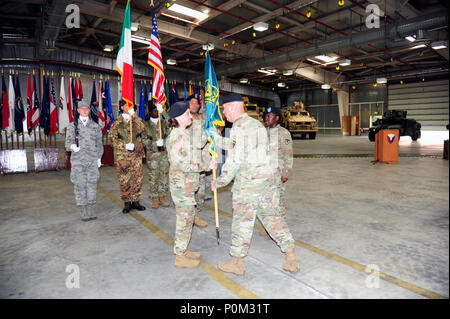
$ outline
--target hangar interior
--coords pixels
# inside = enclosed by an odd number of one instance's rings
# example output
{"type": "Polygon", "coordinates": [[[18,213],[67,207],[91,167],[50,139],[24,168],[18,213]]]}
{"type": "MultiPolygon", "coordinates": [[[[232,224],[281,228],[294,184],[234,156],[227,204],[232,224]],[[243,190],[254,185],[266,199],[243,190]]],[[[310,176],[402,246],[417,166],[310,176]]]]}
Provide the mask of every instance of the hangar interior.
{"type": "MultiPolygon", "coordinates": [[[[176,219],[174,206],[152,210],[146,166],[141,201],[148,209],[126,215],[121,213],[122,206],[115,167],[106,164],[101,167],[95,208],[99,219],[86,223],[81,222],[75,202],[64,143],[66,132],[62,129],[50,136],[39,125],[24,134],[1,129],[0,165],[7,165],[2,152],[22,150],[20,171],[0,171],[0,298],[183,298],[388,299],[449,299],[449,193],[448,140],[449,104],[448,1],[440,0],[153,0],[169,99],[183,100],[190,90],[204,96],[205,52],[209,51],[221,94],[238,93],[246,97],[247,110],[256,110],[257,119],[268,106],[282,109],[284,122],[295,117],[293,106],[301,104],[313,129],[292,132],[294,161],[286,188],[287,223],[293,235],[300,271],[294,275],[281,270],[283,255],[272,239],[259,233],[262,224],[256,221],[244,276],[225,274],[216,268],[218,262],[226,260],[231,240],[232,194],[229,186],[218,191],[221,244],[217,245],[213,201],[208,201],[200,216],[210,224],[205,228],[194,227],[190,248],[202,252],[200,268],[179,270],[173,266],[173,241],[176,219]],[[370,130],[376,127],[375,121],[396,110],[407,111],[403,119],[420,123],[420,137],[398,136],[398,163],[388,164],[374,162],[376,143],[369,140],[370,130]],[[36,149],[56,149],[57,169],[37,169],[36,149]],[[66,284],[73,265],[79,270],[80,288],[70,288],[66,284]]],[[[67,95],[74,82],[82,86],[84,100],[100,99],[98,89],[107,82],[114,116],[118,117],[120,76],[115,67],[127,0],[17,0],[0,2],[0,63],[3,91],[21,98],[26,108],[29,84],[35,80],[38,99],[42,101],[47,79],[52,79],[54,95],[59,106],[62,87],[67,95]]],[[[151,90],[154,69],[147,63],[152,26],[151,0],[130,0],[135,104],[139,108],[141,91],[151,90]]],[[[107,144],[107,131],[102,141],[107,144]]]]}

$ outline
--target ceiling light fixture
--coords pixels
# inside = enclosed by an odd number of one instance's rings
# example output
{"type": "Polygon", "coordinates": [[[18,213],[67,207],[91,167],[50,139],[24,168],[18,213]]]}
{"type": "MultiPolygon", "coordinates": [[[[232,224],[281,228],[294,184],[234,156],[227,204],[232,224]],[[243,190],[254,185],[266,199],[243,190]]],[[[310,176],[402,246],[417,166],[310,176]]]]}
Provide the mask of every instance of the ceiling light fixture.
{"type": "Polygon", "coordinates": [[[167,64],[170,65],[176,65],[177,61],[173,59],[169,59],[171,58],[167,59],[167,64]]]}
{"type": "Polygon", "coordinates": [[[328,84],[322,84],[321,87],[322,89],[326,90],[331,88],[332,87],[328,84]]]}
{"type": "Polygon", "coordinates": [[[436,41],[431,43],[431,47],[435,50],[448,48],[447,47],[447,43],[444,41],[436,41]]]}
{"type": "Polygon", "coordinates": [[[133,33],[134,32],[139,30],[139,26],[140,26],[138,22],[132,22],[131,25],[130,29],[133,33]]]}
{"type": "Polygon", "coordinates": [[[386,84],[387,82],[387,78],[383,77],[381,78],[377,78],[376,81],[378,84],[386,84]]]}
{"type": "Polygon", "coordinates": [[[416,35],[411,35],[413,36],[408,36],[404,38],[410,42],[414,42],[416,39],[416,35]]]}
{"type": "Polygon", "coordinates": [[[293,70],[285,70],[284,72],[283,70],[283,75],[288,76],[293,75],[294,71],[293,73],[293,70]]]}
{"type": "Polygon", "coordinates": [[[104,51],[108,52],[112,52],[114,47],[113,45],[105,45],[104,47],[104,51]]]}
{"type": "Polygon", "coordinates": [[[150,39],[149,39],[142,37],[134,35],[131,36],[132,41],[133,41],[145,44],[150,45],[150,39]]]}
{"type": "Polygon", "coordinates": [[[411,48],[411,49],[415,49],[427,47],[426,46],[425,44],[420,44],[412,47],[411,48]]]}
{"type": "Polygon", "coordinates": [[[277,87],[284,87],[287,85],[283,82],[279,82],[277,85],[279,86],[277,87]]]}
{"type": "Polygon", "coordinates": [[[339,65],[342,66],[347,66],[351,65],[351,61],[349,59],[346,59],[339,61],[339,65]]]}
{"type": "Polygon", "coordinates": [[[206,43],[202,45],[202,49],[206,51],[210,51],[214,49],[214,44],[210,43],[206,43]]]}
{"type": "Polygon", "coordinates": [[[258,69],[257,71],[261,73],[268,74],[266,75],[271,75],[275,74],[276,70],[276,69],[267,70],[263,69],[258,69]]]}
{"type": "Polygon", "coordinates": [[[253,29],[256,31],[261,32],[268,30],[268,23],[262,22],[258,22],[253,25],[253,29]]]}
{"type": "Polygon", "coordinates": [[[329,56],[325,55],[319,55],[314,57],[325,62],[332,62],[336,60],[336,57],[329,56]]]}
{"type": "Polygon", "coordinates": [[[208,17],[208,14],[206,14],[200,11],[196,10],[177,4],[174,4],[170,6],[168,10],[172,11],[191,17],[201,20],[202,20],[208,17]]]}
{"type": "Polygon", "coordinates": [[[248,79],[246,78],[241,78],[240,80],[240,84],[241,83],[245,84],[248,83],[248,79]]]}

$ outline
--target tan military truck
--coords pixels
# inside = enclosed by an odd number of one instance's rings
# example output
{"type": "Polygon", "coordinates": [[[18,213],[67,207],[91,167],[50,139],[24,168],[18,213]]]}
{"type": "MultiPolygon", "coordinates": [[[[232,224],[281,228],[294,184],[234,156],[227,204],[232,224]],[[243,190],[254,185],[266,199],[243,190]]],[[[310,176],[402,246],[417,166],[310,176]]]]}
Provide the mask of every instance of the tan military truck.
{"type": "Polygon", "coordinates": [[[251,117],[256,119],[262,123],[264,124],[263,114],[264,112],[263,108],[258,106],[257,104],[251,103],[249,101],[248,97],[245,96],[243,97],[245,110],[247,114],[251,117]]]}
{"type": "Polygon", "coordinates": [[[285,128],[288,129],[292,136],[295,134],[300,134],[301,138],[306,138],[306,135],[308,135],[309,139],[315,139],[316,135],[318,131],[316,119],[307,112],[303,103],[301,102],[295,101],[293,106],[291,106],[285,109],[282,114],[283,116],[282,123],[285,128]]]}

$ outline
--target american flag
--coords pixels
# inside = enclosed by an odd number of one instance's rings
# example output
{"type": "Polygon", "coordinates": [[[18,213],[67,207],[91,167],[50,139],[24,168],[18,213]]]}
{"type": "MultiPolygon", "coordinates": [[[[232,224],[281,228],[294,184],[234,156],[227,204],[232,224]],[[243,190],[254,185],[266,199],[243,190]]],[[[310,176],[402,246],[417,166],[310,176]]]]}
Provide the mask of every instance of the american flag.
{"type": "Polygon", "coordinates": [[[155,105],[165,106],[166,98],[164,88],[164,80],[165,78],[163,68],[163,64],[161,52],[157,26],[154,6],[152,4],[152,26],[151,41],[149,51],[148,62],[154,69],[153,85],[152,89],[153,97],[155,100],[155,105]]]}

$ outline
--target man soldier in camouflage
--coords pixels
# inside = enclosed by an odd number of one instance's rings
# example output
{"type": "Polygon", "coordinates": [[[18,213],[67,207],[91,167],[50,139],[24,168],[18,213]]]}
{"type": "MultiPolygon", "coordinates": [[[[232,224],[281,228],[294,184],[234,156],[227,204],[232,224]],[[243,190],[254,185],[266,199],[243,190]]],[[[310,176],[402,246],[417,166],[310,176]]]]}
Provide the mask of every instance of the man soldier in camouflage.
{"type": "MultiPolygon", "coordinates": [[[[288,175],[293,165],[293,153],[292,138],[290,132],[279,124],[281,117],[281,109],[270,106],[265,111],[263,117],[268,130],[270,149],[271,163],[275,163],[277,175],[281,181],[280,194],[280,213],[283,218],[286,219],[286,212],[285,197],[286,183],[288,179],[288,175]]],[[[261,230],[260,234],[268,235],[265,230],[261,230]]]]}
{"type": "Polygon", "coordinates": [[[170,109],[170,118],[169,125],[173,128],[166,140],[170,165],[169,174],[171,196],[176,208],[176,227],[174,239],[175,266],[178,268],[193,268],[199,266],[200,260],[200,252],[192,252],[187,248],[191,238],[193,225],[196,212],[196,192],[198,192],[200,172],[206,170],[211,156],[204,162],[199,158],[195,158],[191,145],[193,137],[190,129],[186,128],[192,123],[192,116],[189,110],[189,106],[187,101],[179,101],[172,105],[170,109]]]}
{"type": "Polygon", "coordinates": [[[122,116],[112,124],[108,137],[116,155],[118,180],[120,185],[121,198],[125,203],[122,213],[129,213],[132,208],[141,211],[146,209],[139,203],[140,197],[142,193],[143,171],[144,144],[148,144],[147,127],[143,120],[138,117],[133,109],[128,110],[127,102],[121,101],[120,106],[122,112],[122,116]]]}
{"type": "MultiPolygon", "coordinates": [[[[189,104],[189,108],[192,118],[192,123],[189,128],[190,132],[193,137],[192,141],[193,145],[194,156],[200,157],[204,149],[207,142],[207,138],[204,133],[204,128],[205,120],[199,113],[200,106],[197,94],[191,94],[186,100],[189,104]]],[[[196,208],[196,212],[194,220],[194,225],[201,227],[207,227],[208,223],[202,219],[198,216],[199,212],[203,209],[205,197],[205,187],[206,189],[205,180],[206,172],[201,172],[199,180],[199,189],[196,195],[197,203],[196,208]]]]}
{"type": "MultiPolygon", "coordinates": [[[[230,140],[234,146],[230,150],[221,174],[216,180],[211,182],[211,187],[213,191],[217,188],[225,186],[234,178],[234,183],[232,188],[233,200],[232,242],[230,250],[231,261],[221,263],[217,266],[222,271],[239,275],[243,275],[245,271],[243,259],[248,253],[256,215],[260,219],[272,238],[286,255],[286,259],[283,265],[284,270],[294,273],[299,271],[299,266],[295,255],[293,238],[284,219],[279,212],[279,188],[281,181],[275,173],[275,169],[269,159],[269,149],[267,131],[259,121],[250,117],[245,113],[243,99],[239,94],[232,93],[222,98],[225,118],[233,124],[230,134],[230,140]]],[[[215,135],[220,145],[221,137],[216,133],[215,135]]],[[[217,162],[210,165],[217,166],[217,162]]]]}
{"type": "Polygon", "coordinates": [[[70,179],[74,185],[74,189],[76,204],[81,207],[81,220],[86,221],[97,219],[96,215],[93,210],[93,206],[96,201],[97,185],[99,178],[99,168],[101,165],[101,158],[103,154],[102,133],[99,125],[89,118],[90,108],[88,104],[84,101],[79,101],[77,111],[79,114],[75,122],[69,124],[65,141],[65,149],[71,153],[71,168],[70,179]]]}
{"type": "Polygon", "coordinates": [[[156,209],[160,205],[167,208],[169,204],[166,200],[165,196],[167,196],[169,192],[169,182],[168,178],[169,174],[169,163],[166,150],[164,144],[164,140],[169,133],[169,128],[167,124],[167,120],[161,118],[161,129],[162,137],[160,140],[158,117],[158,109],[155,107],[150,110],[150,121],[148,121],[149,142],[146,146],[147,152],[147,160],[149,168],[149,172],[150,192],[149,196],[152,201],[152,208],[156,209]]]}

